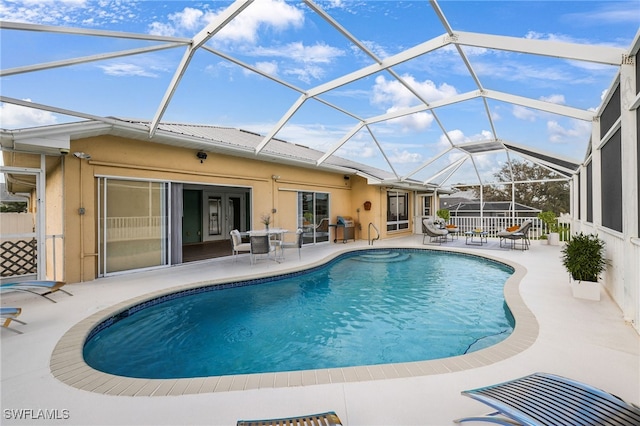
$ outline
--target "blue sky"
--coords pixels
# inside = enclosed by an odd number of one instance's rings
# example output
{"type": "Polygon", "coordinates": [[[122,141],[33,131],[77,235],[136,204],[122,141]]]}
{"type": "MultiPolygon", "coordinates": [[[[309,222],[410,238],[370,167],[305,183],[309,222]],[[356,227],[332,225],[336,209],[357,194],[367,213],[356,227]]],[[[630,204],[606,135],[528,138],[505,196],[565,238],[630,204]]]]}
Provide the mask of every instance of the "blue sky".
{"type": "MultiPolygon", "coordinates": [[[[301,2],[257,0],[206,45],[305,91],[371,64],[372,60],[301,2]]],[[[3,77],[1,91],[6,96],[96,115],[152,120],[185,49],[180,48],[3,77]]],[[[442,1],[438,3],[453,31],[474,32],[516,37],[628,48],[640,26],[640,2],[634,1],[507,1],[442,1]]],[[[300,94],[202,49],[196,53],[162,120],[236,127],[267,135],[300,94]]],[[[192,38],[231,3],[224,1],[1,0],[0,19],[6,21],[192,38]]],[[[480,98],[436,109],[436,115],[424,112],[370,126],[376,139],[366,130],[360,131],[337,152],[341,156],[389,170],[375,141],[381,145],[397,173],[405,175],[448,147],[443,131],[455,142],[489,139],[494,136],[480,98]]],[[[481,48],[462,47],[484,88],[583,109],[597,109],[616,72],[616,67],[481,48]]],[[[445,30],[428,1],[334,1],[316,3],[381,59],[445,34],[445,30]]],[[[579,160],[585,155],[591,124],[489,99],[488,106],[495,121],[496,137],[579,160]]],[[[136,48],[154,44],[147,41],[8,30],[0,32],[2,69],[136,48]]],[[[392,69],[431,103],[478,88],[455,49],[450,45],[396,66],[392,69]]],[[[380,72],[338,88],[321,96],[325,101],[365,119],[420,103],[387,72],[380,72]]],[[[275,137],[324,150],[334,145],[358,122],[352,117],[314,100],[307,101],[275,137]]],[[[75,121],[73,117],[1,104],[0,117],[2,128],[11,129],[75,121]]],[[[505,158],[487,155],[475,158],[478,167],[488,175],[500,168],[505,158]]],[[[424,179],[434,172],[427,168],[414,177],[424,179]]],[[[455,161],[456,152],[441,161],[455,161]]]]}

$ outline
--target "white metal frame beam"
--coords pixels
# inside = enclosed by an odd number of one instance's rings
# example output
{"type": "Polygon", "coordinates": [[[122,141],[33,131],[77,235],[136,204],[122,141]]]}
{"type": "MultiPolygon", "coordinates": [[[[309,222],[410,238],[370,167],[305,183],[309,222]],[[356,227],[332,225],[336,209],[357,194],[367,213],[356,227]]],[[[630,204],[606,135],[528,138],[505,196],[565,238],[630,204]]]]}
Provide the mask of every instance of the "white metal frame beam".
{"type": "Polygon", "coordinates": [[[456,31],[452,37],[452,43],[459,45],[478,47],[523,53],[551,57],[610,65],[621,66],[623,55],[627,53],[625,49],[612,47],[543,40],[521,38],[486,34],[456,31]]]}
{"type": "Polygon", "coordinates": [[[255,0],[237,0],[217,16],[215,20],[196,35],[191,41],[190,45],[185,52],[179,65],[151,123],[149,131],[150,137],[153,137],[161,119],[186,70],[195,52],[210,39],[230,22],[255,0]]]}

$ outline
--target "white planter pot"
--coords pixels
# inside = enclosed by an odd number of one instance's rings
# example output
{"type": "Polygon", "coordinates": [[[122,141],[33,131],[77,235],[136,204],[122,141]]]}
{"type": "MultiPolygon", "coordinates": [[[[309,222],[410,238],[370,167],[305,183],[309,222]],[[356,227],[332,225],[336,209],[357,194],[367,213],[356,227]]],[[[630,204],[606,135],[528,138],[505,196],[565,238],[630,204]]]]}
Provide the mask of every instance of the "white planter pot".
{"type": "Polygon", "coordinates": [[[596,301],[600,301],[601,287],[600,282],[584,281],[576,281],[571,278],[571,285],[573,296],[576,298],[589,300],[596,301]]]}
{"type": "Polygon", "coordinates": [[[549,245],[558,246],[560,242],[559,237],[559,233],[548,233],[548,243],[549,245]]]}

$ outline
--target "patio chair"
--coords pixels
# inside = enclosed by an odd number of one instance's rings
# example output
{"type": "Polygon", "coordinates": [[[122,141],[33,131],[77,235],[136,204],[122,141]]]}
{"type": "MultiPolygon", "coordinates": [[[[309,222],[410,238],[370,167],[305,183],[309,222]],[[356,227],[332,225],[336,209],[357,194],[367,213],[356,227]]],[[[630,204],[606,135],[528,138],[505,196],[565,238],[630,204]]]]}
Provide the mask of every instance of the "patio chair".
{"type": "Polygon", "coordinates": [[[515,246],[515,241],[522,240],[523,250],[528,249],[530,242],[528,236],[528,232],[532,225],[532,220],[527,220],[522,223],[519,227],[515,228],[508,228],[504,230],[500,231],[496,234],[500,239],[500,247],[502,248],[507,246],[502,244],[507,241],[510,241],[512,248],[515,246]]]}
{"type": "Polygon", "coordinates": [[[467,421],[482,421],[506,425],[520,424],[533,426],[544,425],[561,426],[594,425],[640,426],[640,408],[628,403],[613,395],[586,384],[559,376],[545,373],[536,373],[518,379],[478,389],[463,391],[462,394],[484,403],[497,410],[485,416],[463,418],[455,420],[456,424],[467,421]]]}
{"type": "Polygon", "coordinates": [[[250,243],[243,243],[239,232],[236,228],[230,232],[232,243],[232,254],[235,260],[237,260],[237,255],[242,252],[250,252],[251,250],[250,243]]]}
{"type": "Polygon", "coordinates": [[[301,249],[303,241],[303,231],[300,227],[296,232],[296,236],[295,241],[281,241],[280,246],[282,258],[283,260],[285,257],[285,249],[290,248],[297,248],[299,255],[299,259],[301,259],[301,249]]]}
{"type": "Polygon", "coordinates": [[[27,323],[17,319],[17,318],[21,313],[21,308],[9,307],[0,307],[0,318],[4,320],[2,327],[19,334],[22,334],[22,332],[17,330],[10,327],[9,326],[12,321],[14,321],[24,325],[27,323]]]}
{"type": "Polygon", "coordinates": [[[35,281],[25,281],[0,284],[0,292],[11,291],[21,291],[31,293],[42,297],[56,304],[56,301],[48,297],[49,294],[60,291],[72,297],[72,294],[62,288],[66,283],[62,281],[37,280],[35,281]]]}
{"type": "Polygon", "coordinates": [[[315,232],[316,236],[320,237],[321,236],[329,236],[329,218],[324,218],[320,220],[320,222],[316,225],[315,230],[315,232]]]}
{"type": "Polygon", "coordinates": [[[334,411],[324,413],[295,417],[261,420],[240,420],[237,422],[237,426],[338,426],[342,425],[341,421],[334,411]]]}
{"type": "Polygon", "coordinates": [[[423,219],[423,224],[422,228],[423,232],[423,244],[425,244],[425,240],[428,236],[430,238],[430,242],[436,242],[440,244],[447,241],[448,232],[446,228],[440,228],[435,225],[433,220],[429,219],[423,219]]]}
{"type": "Polygon", "coordinates": [[[267,257],[276,250],[276,246],[271,243],[270,235],[266,234],[250,235],[250,247],[251,263],[254,264],[257,260],[257,256],[263,254],[267,254],[267,257]]]}

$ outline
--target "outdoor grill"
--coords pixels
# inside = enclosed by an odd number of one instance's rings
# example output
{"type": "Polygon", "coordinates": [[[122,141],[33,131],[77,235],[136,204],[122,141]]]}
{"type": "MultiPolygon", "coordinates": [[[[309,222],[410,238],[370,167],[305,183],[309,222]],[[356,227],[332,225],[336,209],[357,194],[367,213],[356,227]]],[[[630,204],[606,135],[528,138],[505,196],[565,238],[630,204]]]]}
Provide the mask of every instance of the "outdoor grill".
{"type": "Polygon", "coordinates": [[[342,237],[343,243],[346,243],[349,239],[353,239],[355,242],[355,222],[352,217],[348,216],[338,216],[337,219],[336,233],[334,239],[334,244],[338,239],[338,230],[341,229],[342,231],[342,237]]]}

